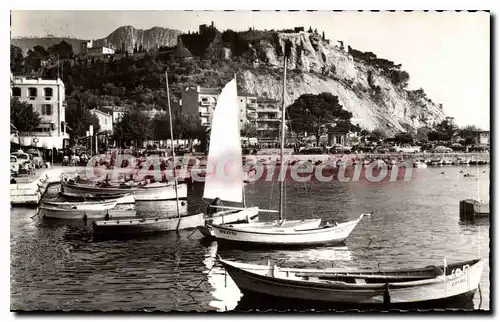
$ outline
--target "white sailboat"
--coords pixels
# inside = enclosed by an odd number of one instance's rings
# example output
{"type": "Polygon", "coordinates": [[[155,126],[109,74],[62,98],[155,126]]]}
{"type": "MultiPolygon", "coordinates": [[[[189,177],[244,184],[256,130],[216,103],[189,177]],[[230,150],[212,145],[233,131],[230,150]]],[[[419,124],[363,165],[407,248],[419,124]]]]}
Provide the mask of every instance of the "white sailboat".
{"type": "Polygon", "coordinates": [[[212,224],[220,225],[229,223],[248,222],[258,219],[259,207],[246,207],[245,201],[244,182],[245,177],[243,172],[242,155],[239,120],[239,110],[236,81],[236,77],[224,87],[218,100],[212,119],[207,166],[210,170],[205,179],[203,198],[210,201],[205,219],[205,225],[198,227],[201,233],[206,236],[213,236],[210,226],[212,224]],[[225,207],[221,202],[227,202],[241,205],[241,207],[225,207]]]}
{"type": "MultiPolygon", "coordinates": [[[[312,219],[288,221],[283,219],[284,182],[283,178],[280,182],[279,220],[270,222],[264,222],[252,224],[233,224],[227,225],[212,223],[211,227],[213,234],[218,241],[223,242],[232,242],[248,244],[263,244],[287,246],[302,246],[315,244],[336,243],[343,242],[348,236],[365,214],[360,215],[358,219],[344,223],[332,225],[329,224],[321,226],[321,219],[312,219]]],[[[281,139],[280,160],[283,160],[283,156],[285,139],[285,97],[286,75],[286,65],[287,59],[285,55],[284,62],[283,93],[282,104],[281,139]]],[[[224,127],[228,127],[227,121],[224,127]]],[[[235,123],[239,124],[237,118],[235,123]]],[[[221,189],[226,188],[221,185],[221,189]]],[[[237,193],[235,190],[231,193],[237,193]]]]}

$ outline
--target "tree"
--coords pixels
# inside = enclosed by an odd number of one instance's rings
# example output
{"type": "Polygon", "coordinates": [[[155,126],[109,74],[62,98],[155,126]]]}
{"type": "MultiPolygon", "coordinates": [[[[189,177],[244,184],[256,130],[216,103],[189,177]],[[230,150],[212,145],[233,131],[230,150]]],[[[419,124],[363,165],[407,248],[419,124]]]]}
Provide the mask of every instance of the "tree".
{"type": "Polygon", "coordinates": [[[159,113],[154,116],[152,120],[153,136],[154,140],[165,140],[170,139],[170,118],[168,113],[159,113]]]}
{"type": "Polygon", "coordinates": [[[325,33],[323,30],[322,35],[322,39],[325,40],[325,33]]]}
{"type": "Polygon", "coordinates": [[[380,128],[375,128],[371,133],[370,137],[375,141],[379,141],[383,140],[387,138],[387,133],[384,129],[380,128]]]}
{"type": "Polygon", "coordinates": [[[395,135],[395,142],[400,143],[398,144],[413,143],[413,139],[412,135],[407,132],[400,132],[395,135]]]}
{"type": "Polygon", "coordinates": [[[244,137],[248,137],[250,138],[257,137],[257,130],[255,124],[247,123],[243,128],[241,131],[241,136],[244,137]]]}
{"type": "Polygon", "coordinates": [[[30,132],[34,130],[40,123],[40,118],[39,114],[35,111],[31,105],[25,102],[20,102],[17,98],[13,97],[10,104],[10,115],[11,123],[21,132],[30,132]]]}
{"type": "Polygon", "coordinates": [[[294,103],[287,108],[287,110],[292,130],[298,133],[304,133],[306,132],[315,134],[317,146],[319,144],[320,137],[325,133],[325,129],[330,125],[334,123],[338,126],[340,124],[349,124],[353,114],[344,109],[340,103],[338,97],[330,93],[321,93],[316,95],[312,94],[304,94],[297,98],[294,103]]]}
{"type": "MultiPolygon", "coordinates": [[[[438,137],[440,137],[440,140],[445,141],[449,141],[454,136],[458,129],[457,125],[454,122],[454,118],[450,117],[448,117],[440,123],[435,127],[435,131],[439,133],[438,137]]],[[[434,138],[434,133],[433,136],[434,138]]]]}
{"type": "Polygon", "coordinates": [[[10,45],[10,62],[11,72],[16,73],[18,73],[22,71],[24,60],[23,56],[22,49],[16,46],[12,45],[10,45]]]}
{"type": "Polygon", "coordinates": [[[135,145],[137,146],[138,141],[141,141],[149,139],[152,137],[151,124],[149,116],[144,112],[137,109],[133,108],[124,113],[122,118],[115,126],[116,130],[114,134],[114,139],[119,141],[122,140],[130,140],[135,141],[135,145]]]}
{"type": "Polygon", "coordinates": [[[57,55],[60,59],[68,59],[72,58],[74,54],[73,50],[72,45],[64,41],[62,41],[62,42],[58,44],[54,44],[53,46],[49,47],[47,51],[54,56],[55,59],[57,59],[57,55]]]}
{"type": "Polygon", "coordinates": [[[460,136],[464,139],[466,145],[474,144],[474,140],[477,136],[477,132],[481,130],[476,126],[472,125],[469,125],[462,127],[458,132],[460,136]]]}
{"type": "Polygon", "coordinates": [[[74,96],[69,97],[68,101],[68,105],[66,109],[66,121],[73,130],[73,138],[85,136],[87,130],[89,130],[89,126],[93,124],[93,129],[94,133],[99,132],[100,128],[99,120],[96,115],[92,114],[89,110],[89,107],[87,101],[85,101],[85,97],[78,92],[76,92],[74,96]]]}
{"type": "Polygon", "coordinates": [[[429,134],[431,130],[430,128],[426,127],[421,127],[417,129],[416,138],[417,141],[422,142],[427,142],[429,139],[429,134]]]}
{"type": "Polygon", "coordinates": [[[308,33],[312,33],[313,31],[311,25],[308,30],[308,33]]]}

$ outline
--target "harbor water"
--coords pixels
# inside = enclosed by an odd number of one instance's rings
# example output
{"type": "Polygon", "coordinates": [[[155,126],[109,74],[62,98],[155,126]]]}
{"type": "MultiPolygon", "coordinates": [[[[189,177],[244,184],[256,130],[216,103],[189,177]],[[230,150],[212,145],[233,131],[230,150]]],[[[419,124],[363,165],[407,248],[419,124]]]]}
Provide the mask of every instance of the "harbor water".
{"type": "MultiPolygon", "coordinates": [[[[364,218],[348,238],[345,245],[307,248],[302,250],[240,249],[218,249],[217,243],[204,240],[198,231],[186,230],[126,239],[93,240],[91,222],[50,220],[35,215],[36,209],[12,208],[10,217],[11,233],[11,310],[47,310],[194,311],[237,310],[241,294],[228,275],[216,264],[215,253],[227,259],[265,264],[268,260],[279,261],[280,266],[313,267],[408,268],[443,264],[444,258],[450,263],[481,257],[488,260],[480,284],[480,292],[476,292],[471,308],[488,310],[490,306],[489,256],[490,226],[488,218],[474,223],[460,223],[459,218],[459,201],[468,198],[489,200],[490,168],[486,166],[465,166],[444,166],[415,169],[409,181],[400,180],[393,182],[316,182],[303,183],[290,181],[286,183],[285,212],[286,219],[317,218],[332,222],[351,220],[363,213],[373,212],[373,216],[364,218]]],[[[246,203],[268,209],[278,209],[279,184],[262,181],[245,185],[246,203]]],[[[176,209],[174,204],[163,202],[147,202],[136,205],[140,215],[157,216],[176,209]]],[[[204,211],[207,205],[201,198],[203,188],[202,184],[191,185],[188,195],[187,210],[191,214],[204,211]]],[[[260,220],[275,220],[274,213],[262,213],[260,220]]],[[[48,194],[54,193],[58,187],[50,186],[48,194]]]]}

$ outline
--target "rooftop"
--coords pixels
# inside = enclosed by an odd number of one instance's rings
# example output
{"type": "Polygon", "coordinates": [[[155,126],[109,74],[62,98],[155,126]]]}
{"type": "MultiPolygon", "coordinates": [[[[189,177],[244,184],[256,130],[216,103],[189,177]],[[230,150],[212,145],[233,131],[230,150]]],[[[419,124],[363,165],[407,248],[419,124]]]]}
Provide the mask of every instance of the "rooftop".
{"type": "Polygon", "coordinates": [[[60,85],[64,86],[64,84],[62,80],[58,78],[57,80],[49,79],[40,79],[42,78],[34,79],[30,79],[23,77],[13,77],[11,80],[13,84],[18,85],[24,85],[22,84],[31,85],[35,85],[39,84],[42,85],[60,85]]]}

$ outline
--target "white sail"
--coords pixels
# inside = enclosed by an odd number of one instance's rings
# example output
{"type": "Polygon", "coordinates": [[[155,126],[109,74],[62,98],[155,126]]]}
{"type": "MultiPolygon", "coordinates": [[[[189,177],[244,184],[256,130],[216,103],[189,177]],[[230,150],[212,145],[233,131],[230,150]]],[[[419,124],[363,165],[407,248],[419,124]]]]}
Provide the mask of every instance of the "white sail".
{"type": "Polygon", "coordinates": [[[215,110],[212,117],[209,150],[207,161],[207,174],[205,182],[203,198],[208,199],[220,198],[221,200],[241,203],[243,199],[243,181],[242,158],[239,122],[239,107],[238,102],[236,80],[232,79],[224,88],[218,99],[215,110]]]}

